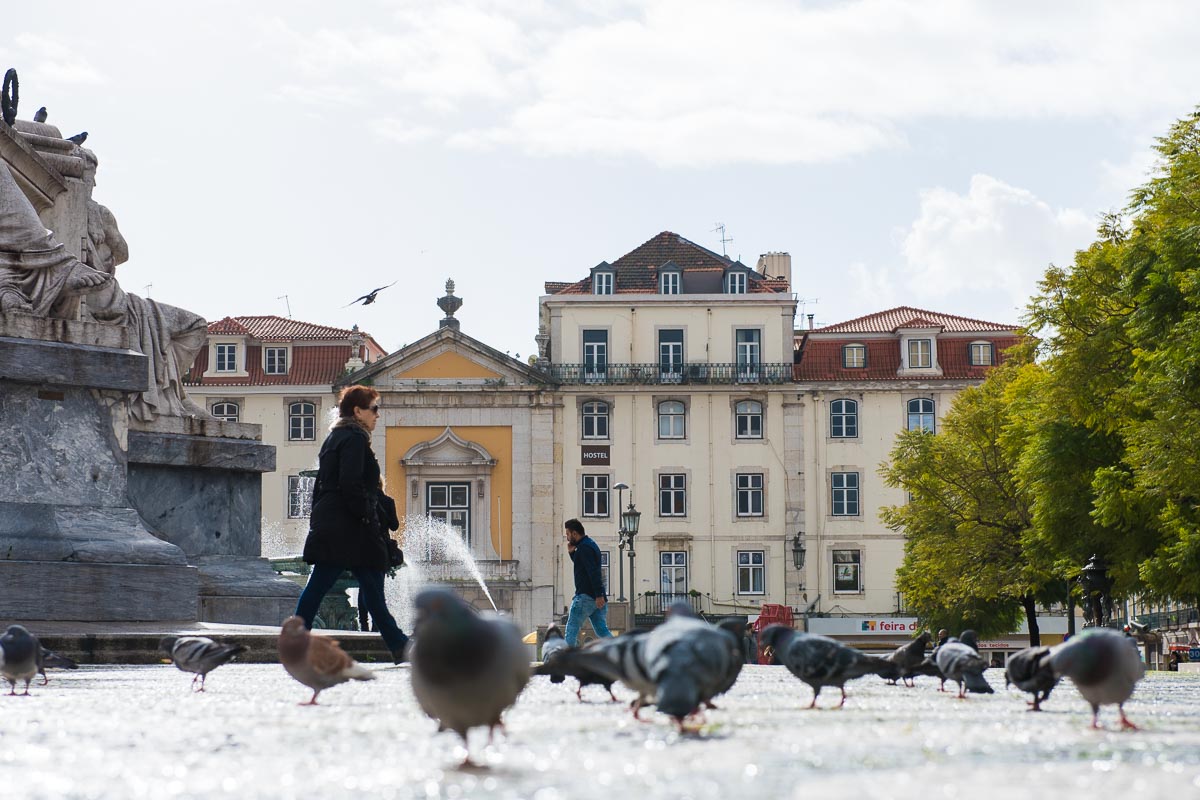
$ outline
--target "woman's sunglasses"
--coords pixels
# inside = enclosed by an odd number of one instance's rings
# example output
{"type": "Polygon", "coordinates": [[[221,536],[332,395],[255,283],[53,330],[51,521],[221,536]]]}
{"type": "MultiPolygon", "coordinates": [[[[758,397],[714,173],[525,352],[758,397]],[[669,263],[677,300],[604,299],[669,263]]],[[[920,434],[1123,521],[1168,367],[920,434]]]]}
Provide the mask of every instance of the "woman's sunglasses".
{"type": "Polygon", "coordinates": [[[380,404],[374,404],[366,409],[376,414],[378,414],[380,410],[381,406],[380,404]]]}

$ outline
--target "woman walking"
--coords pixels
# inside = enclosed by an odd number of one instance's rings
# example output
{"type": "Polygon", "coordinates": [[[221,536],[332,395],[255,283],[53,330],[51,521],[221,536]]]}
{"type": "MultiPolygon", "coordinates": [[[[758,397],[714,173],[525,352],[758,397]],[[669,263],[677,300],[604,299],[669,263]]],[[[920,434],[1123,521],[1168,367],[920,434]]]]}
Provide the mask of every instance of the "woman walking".
{"type": "Polygon", "coordinates": [[[378,515],[381,471],[370,445],[370,438],[379,418],[379,393],[370,387],[356,385],[344,389],[339,397],[339,418],[320,449],[318,473],[314,489],[309,531],[303,553],[304,560],[313,566],[308,582],[299,599],[296,612],[310,629],[321,601],[344,571],[349,569],[358,581],[360,596],[398,665],[404,660],[404,647],[408,640],[387,608],[384,592],[384,577],[389,565],[387,535],[378,515]]]}

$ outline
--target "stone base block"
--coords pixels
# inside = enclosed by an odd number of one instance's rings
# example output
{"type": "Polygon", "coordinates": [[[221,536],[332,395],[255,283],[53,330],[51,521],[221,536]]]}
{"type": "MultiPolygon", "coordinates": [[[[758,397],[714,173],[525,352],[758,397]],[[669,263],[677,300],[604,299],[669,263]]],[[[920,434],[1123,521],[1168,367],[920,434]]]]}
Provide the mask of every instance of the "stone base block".
{"type": "Polygon", "coordinates": [[[195,568],[181,565],[159,565],[0,560],[0,621],[69,620],[98,621],[143,621],[196,619],[199,575],[195,568]]]}
{"type": "Polygon", "coordinates": [[[302,587],[294,581],[279,575],[266,559],[234,556],[210,556],[197,558],[196,563],[200,573],[199,620],[205,622],[211,622],[277,626],[294,612],[302,587]]]}

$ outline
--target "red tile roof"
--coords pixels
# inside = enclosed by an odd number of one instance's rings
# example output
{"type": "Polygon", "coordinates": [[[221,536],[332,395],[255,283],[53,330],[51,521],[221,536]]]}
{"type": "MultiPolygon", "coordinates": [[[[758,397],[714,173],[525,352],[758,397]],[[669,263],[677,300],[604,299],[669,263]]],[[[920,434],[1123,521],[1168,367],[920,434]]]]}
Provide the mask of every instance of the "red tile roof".
{"type": "Polygon", "coordinates": [[[891,333],[902,327],[941,327],[948,332],[990,332],[1013,331],[1019,327],[1015,324],[1004,324],[984,321],[904,306],[900,306],[820,328],[812,332],[821,334],[832,333],[891,333]]]}
{"type": "Polygon", "coordinates": [[[327,340],[344,340],[350,337],[354,331],[328,326],[320,325],[272,315],[250,316],[227,317],[208,326],[208,334],[239,335],[247,335],[266,341],[327,340]]]}
{"type": "Polygon", "coordinates": [[[343,345],[294,345],[291,349],[292,362],[288,366],[288,373],[283,375],[266,375],[263,370],[261,346],[252,344],[247,346],[246,360],[248,376],[201,377],[208,367],[208,347],[202,348],[192,367],[184,378],[185,385],[196,387],[230,386],[311,385],[331,386],[344,373],[346,363],[350,357],[351,348],[349,343],[343,345]]]}
{"type": "Polygon", "coordinates": [[[239,321],[232,317],[226,317],[216,322],[210,323],[207,327],[207,333],[210,335],[234,335],[245,336],[250,334],[249,330],[239,321]]]}
{"type": "MultiPolygon", "coordinates": [[[[836,339],[816,339],[806,336],[793,369],[793,376],[796,381],[871,381],[906,380],[911,378],[896,375],[901,363],[900,338],[857,340],[852,338],[836,339]],[[866,366],[862,368],[847,368],[843,367],[842,346],[850,343],[863,344],[866,348],[866,366]]],[[[970,345],[973,339],[957,338],[939,338],[937,342],[937,361],[942,370],[941,379],[983,379],[990,367],[970,365],[970,345]]],[[[980,340],[992,341],[996,364],[1005,361],[1004,351],[1022,340],[1017,336],[981,336],[980,340]]]]}
{"type": "MultiPolygon", "coordinates": [[[[609,265],[615,273],[614,291],[618,294],[628,293],[649,294],[658,292],[658,269],[670,261],[685,273],[720,271],[733,267],[740,267],[749,271],[747,293],[785,292],[790,291],[786,281],[778,278],[766,278],[740,262],[729,259],[690,241],[673,232],[665,230],[609,265]]],[[[545,289],[548,294],[578,295],[592,293],[591,276],[575,282],[546,282],[545,289]]]]}

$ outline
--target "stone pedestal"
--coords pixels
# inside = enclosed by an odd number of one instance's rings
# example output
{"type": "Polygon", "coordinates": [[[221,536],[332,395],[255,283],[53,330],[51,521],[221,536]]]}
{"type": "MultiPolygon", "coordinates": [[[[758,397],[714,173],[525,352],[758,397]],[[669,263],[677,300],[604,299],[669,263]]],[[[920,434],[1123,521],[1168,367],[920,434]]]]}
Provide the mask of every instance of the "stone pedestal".
{"type": "Polygon", "coordinates": [[[128,500],[127,422],[129,397],[147,387],[146,357],[127,348],[124,328],[11,314],[0,318],[0,508],[0,620],[42,620],[150,621],[196,619],[199,576],[181,548],[152,536],[128,500]]]}

